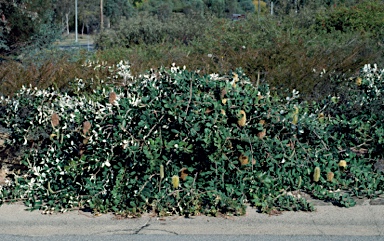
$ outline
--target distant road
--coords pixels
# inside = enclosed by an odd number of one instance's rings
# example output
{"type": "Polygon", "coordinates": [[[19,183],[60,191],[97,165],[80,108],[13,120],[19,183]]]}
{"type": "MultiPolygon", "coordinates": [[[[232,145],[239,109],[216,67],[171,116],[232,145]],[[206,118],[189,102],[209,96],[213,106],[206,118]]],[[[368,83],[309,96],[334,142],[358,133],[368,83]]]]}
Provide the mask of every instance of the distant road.
{"type": "Polygon", "coordinates": [[[93,44],[77,44],[75,45],[62,45],[58,46],[60,50],[61,49],[78,49],[76,48],[86,49],[90,51],[93,51],[95,49],[95,45],[93,44]]]}

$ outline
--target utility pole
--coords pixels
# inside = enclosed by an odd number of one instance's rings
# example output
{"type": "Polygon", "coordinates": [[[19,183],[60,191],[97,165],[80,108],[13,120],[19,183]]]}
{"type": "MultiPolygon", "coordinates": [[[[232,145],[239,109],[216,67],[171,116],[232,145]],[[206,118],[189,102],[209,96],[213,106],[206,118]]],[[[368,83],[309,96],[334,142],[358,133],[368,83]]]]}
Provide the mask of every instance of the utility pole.
{"type": "Polygon", "coordinates": [[[78,18],[77,5],[77,0],[75,0],[75,41],[77,44],[78,40],[78,23],[77,16],[78,18]]]}
{"type": "Polygon", "coordinates": [[[103,0],[100,0],[100,29],[102,32],[104,23],[103,14],[103,0]]]}

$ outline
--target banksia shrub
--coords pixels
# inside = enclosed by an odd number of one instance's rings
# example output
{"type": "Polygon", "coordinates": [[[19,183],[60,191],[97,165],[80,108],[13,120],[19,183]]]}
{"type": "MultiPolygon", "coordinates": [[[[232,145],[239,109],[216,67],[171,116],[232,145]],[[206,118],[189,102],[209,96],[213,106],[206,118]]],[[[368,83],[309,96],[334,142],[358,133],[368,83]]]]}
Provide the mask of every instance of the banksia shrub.
{"type": "MultiPolygon", "coordinates": [[[[320,199],[338,200],[334,190],[341,189],[356,192],[360,195],[370,195],[381,188],[384,178],[368,168],[372,160],[380,159],[373,155],[383,149],[376,142],[382,141],[381,122],[358,122],[327,113],[327,107],[333,103],[330,98],[319,104],[308,105],[300,100],[298,93],[294,92],[283,99],[270,94],[269,86],[264,84],[253,86],[241,70],[236,70],[238,79],[236,87],[232,87],[233,72],[223,75],[213,74],[204,76],[174,66],[169,69],[151,70],[124,86],[113,87],[113,91],[119,99],[119,109],[110,105],[109,98],[114,99],[109,87],[95,89],[92,96],[70,95],[47,91],[23,88],[17,95],[18,99],[0,98],[0,125],[12,129],[12,145],[26,149],[21,159],[28,169],[13,183],[15,190],[0,193],[10,199],[22,198],[30,208],[63,211],[81,206],[104,212],[140,212],[153,211],[161,215],[202,213],[209,214],[220,212],[241,215],[246,199],[263,212],[268,212],[275,208],[283,210],[314,210],[309,204],[295,197],[282,195],[281,190],[301,189],[320,199]],[[351,169],[346,173],[334,172],[339,182],[312,184],[321,180],[321,170],[338,169],[337,159],[348,158],[351,169]],[[362,144],[344,140],[347,125],[356,137],[360,132],[370,134],[358,136],[369,143],[369,157],[361,155],[358,162],[354,147],[362,144]],[[52,113],[60,113],[60,141],[48,140],[51,131],[49,123],[52,113]],[[300,123],[292,126],[292,116],[300,110],[300,123]],[[229,101],[223,106],[221,92],[225,87],[229,90],[225,96],[229,101]],[[323,123],[318,121],[318,112],[326,113],[323,123]],[[163,170],[166,165],[168,172],[176,175],[167,177],[163,170]],[[364,190],[355,190],[359,185],[364,186],[364,190]],[[316,166],[312,177],[311,166],[316,166]],[[221,115],[223,109],[228,115],[221,115]],[[50,186],[49,194],[45,187],[50,186]],[[268,130],[268,138],[264,137],[268,130]]],[[[366,84],[371,80],[365,77],[362,86],[357,89],[371,88],[368,94],[380,94],[381,89],[366,84]]],[[[342,197],[342,203],[349,199],[342,197]]],[[[326,180],[331,180],[328,172],[326,180]]]]}

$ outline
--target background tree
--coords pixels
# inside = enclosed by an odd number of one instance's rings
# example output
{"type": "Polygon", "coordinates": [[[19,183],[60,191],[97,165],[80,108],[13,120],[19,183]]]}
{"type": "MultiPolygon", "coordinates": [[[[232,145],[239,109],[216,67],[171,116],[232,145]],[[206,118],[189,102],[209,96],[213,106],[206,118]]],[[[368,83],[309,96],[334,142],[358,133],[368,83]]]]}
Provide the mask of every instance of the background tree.
{"type": "Polygon", "coordinates": [[[83,1],[79,1],[78,12],[79,25],[81,29],[81,34],[84,34],[85,28],[87,29],[87,33],[93,32],[93,30],[101,29],[100,28],[100,1],[98,0],[81,0],[83,1]]]}
{"type": "Polygon", "coordinates": [[[57,18],[59,18],[63,27],[63,29],[65,29],[67,34],[71,33],[70,32],[70,25],[74,25],[73,24],[71,20],[74,19],[74,8],[75,4],[73,0],[58,0],[54,1],[54,8],[56,15],[57,18]]]}
{"type": "Polygon", "coordinates": [[[132,3],[126,0],[109,0],[104,2],[104,13],[108,19],[109,25],[109,26],[115,24],[119,22],[121,18],[127,18],[133,15],[134,11],[135,11],[133,6],[132,3]]]}
{"type": "Polygon", "coordinates": [[[57,38],[59,31],[56,24],[54,16],[53,5],[50,0],[16,0],[12,1],[4,0],[0,0],[0,54],[4,55],[5,54],[18,53],[23,49],[40,48],[53,42],[57,38]]]}

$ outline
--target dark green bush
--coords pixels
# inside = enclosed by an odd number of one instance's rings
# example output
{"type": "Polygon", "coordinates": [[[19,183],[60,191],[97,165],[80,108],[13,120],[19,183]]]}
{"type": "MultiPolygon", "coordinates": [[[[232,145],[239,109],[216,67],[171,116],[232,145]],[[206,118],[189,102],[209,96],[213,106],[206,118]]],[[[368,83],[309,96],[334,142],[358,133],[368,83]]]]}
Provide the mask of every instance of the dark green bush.
{"type": "Polygon", "coordinates": [[[110,31],[102,32],[96,40],[96,46],[100,49],[104,49],[112,47],[131,47],[138,45],[161,44],[166,42],[170,43],[174,43],[178,45],[183,44],[187,44],[192,40],[203,35],[203,30],[210,27],[209,19],[198,15],[189,16],[182,14],[177,14],[175,13],[168,16],[164,20],[155,15],[151,15],[147,13],[143,12],[132,18],[120,22],[119,25],[110,31]]]}
{"type": "MultiPolygon", "coordinates": [[[[383,48],[377,44],[378,39],[355,31],[323,33],[314,27],[316,22],[308,17],[309,12],[303,12],[297,16],[285,16],[281,21],[273,17],[264,17],[260,19],[253,15],[248,15],[246,20],[234,22],[227,19],[220,19],[210,18],[203,24],[191,25],[187,23],[180,24],[182,31],[173,22],[169,24],[152,17],[143,25],[149,27],[127,28],[128,35],[111,32],[104,36],[112,40],[115,44],[105,44],[104,47],[118,45],[121,41],[124,46],[129,46],[127,57],[131,62],[133,74],[142,73],[147,69],[170,65],[174,63],[187,66],[191,69],[197,69],[205,75],[214,72],[223,74],[240,66],[254,83],[260,77],[263,82],[268,83],[284,95],[286,90],[298,89],[302,98],[308,100],[320,100],[336,91],[337,86],[332,85],[330,79],[336,76],[352,77],[357,75],[360,67],[367,63],[381,61],[383,48]],[[141,28],[146,30],[139,34],[141,28]]],[[[103,55],[101,50],[99,57],[103,55]]]]}
{"type": "Polygon", "coordinates": [[[369,0],[371,1],[363,0],[365,1],[360,1],[352,6],[338,6],[333,8],[326,12],[322,12],[316,17],[316,21],[315,26],[319,31],[331,32],[335,31],[346,32],[354,32],[366,34],[372,36],[379,37],[383,38],[384,31],[382,27],[384,24],[384,2],[380,0],[369,0]]]}

